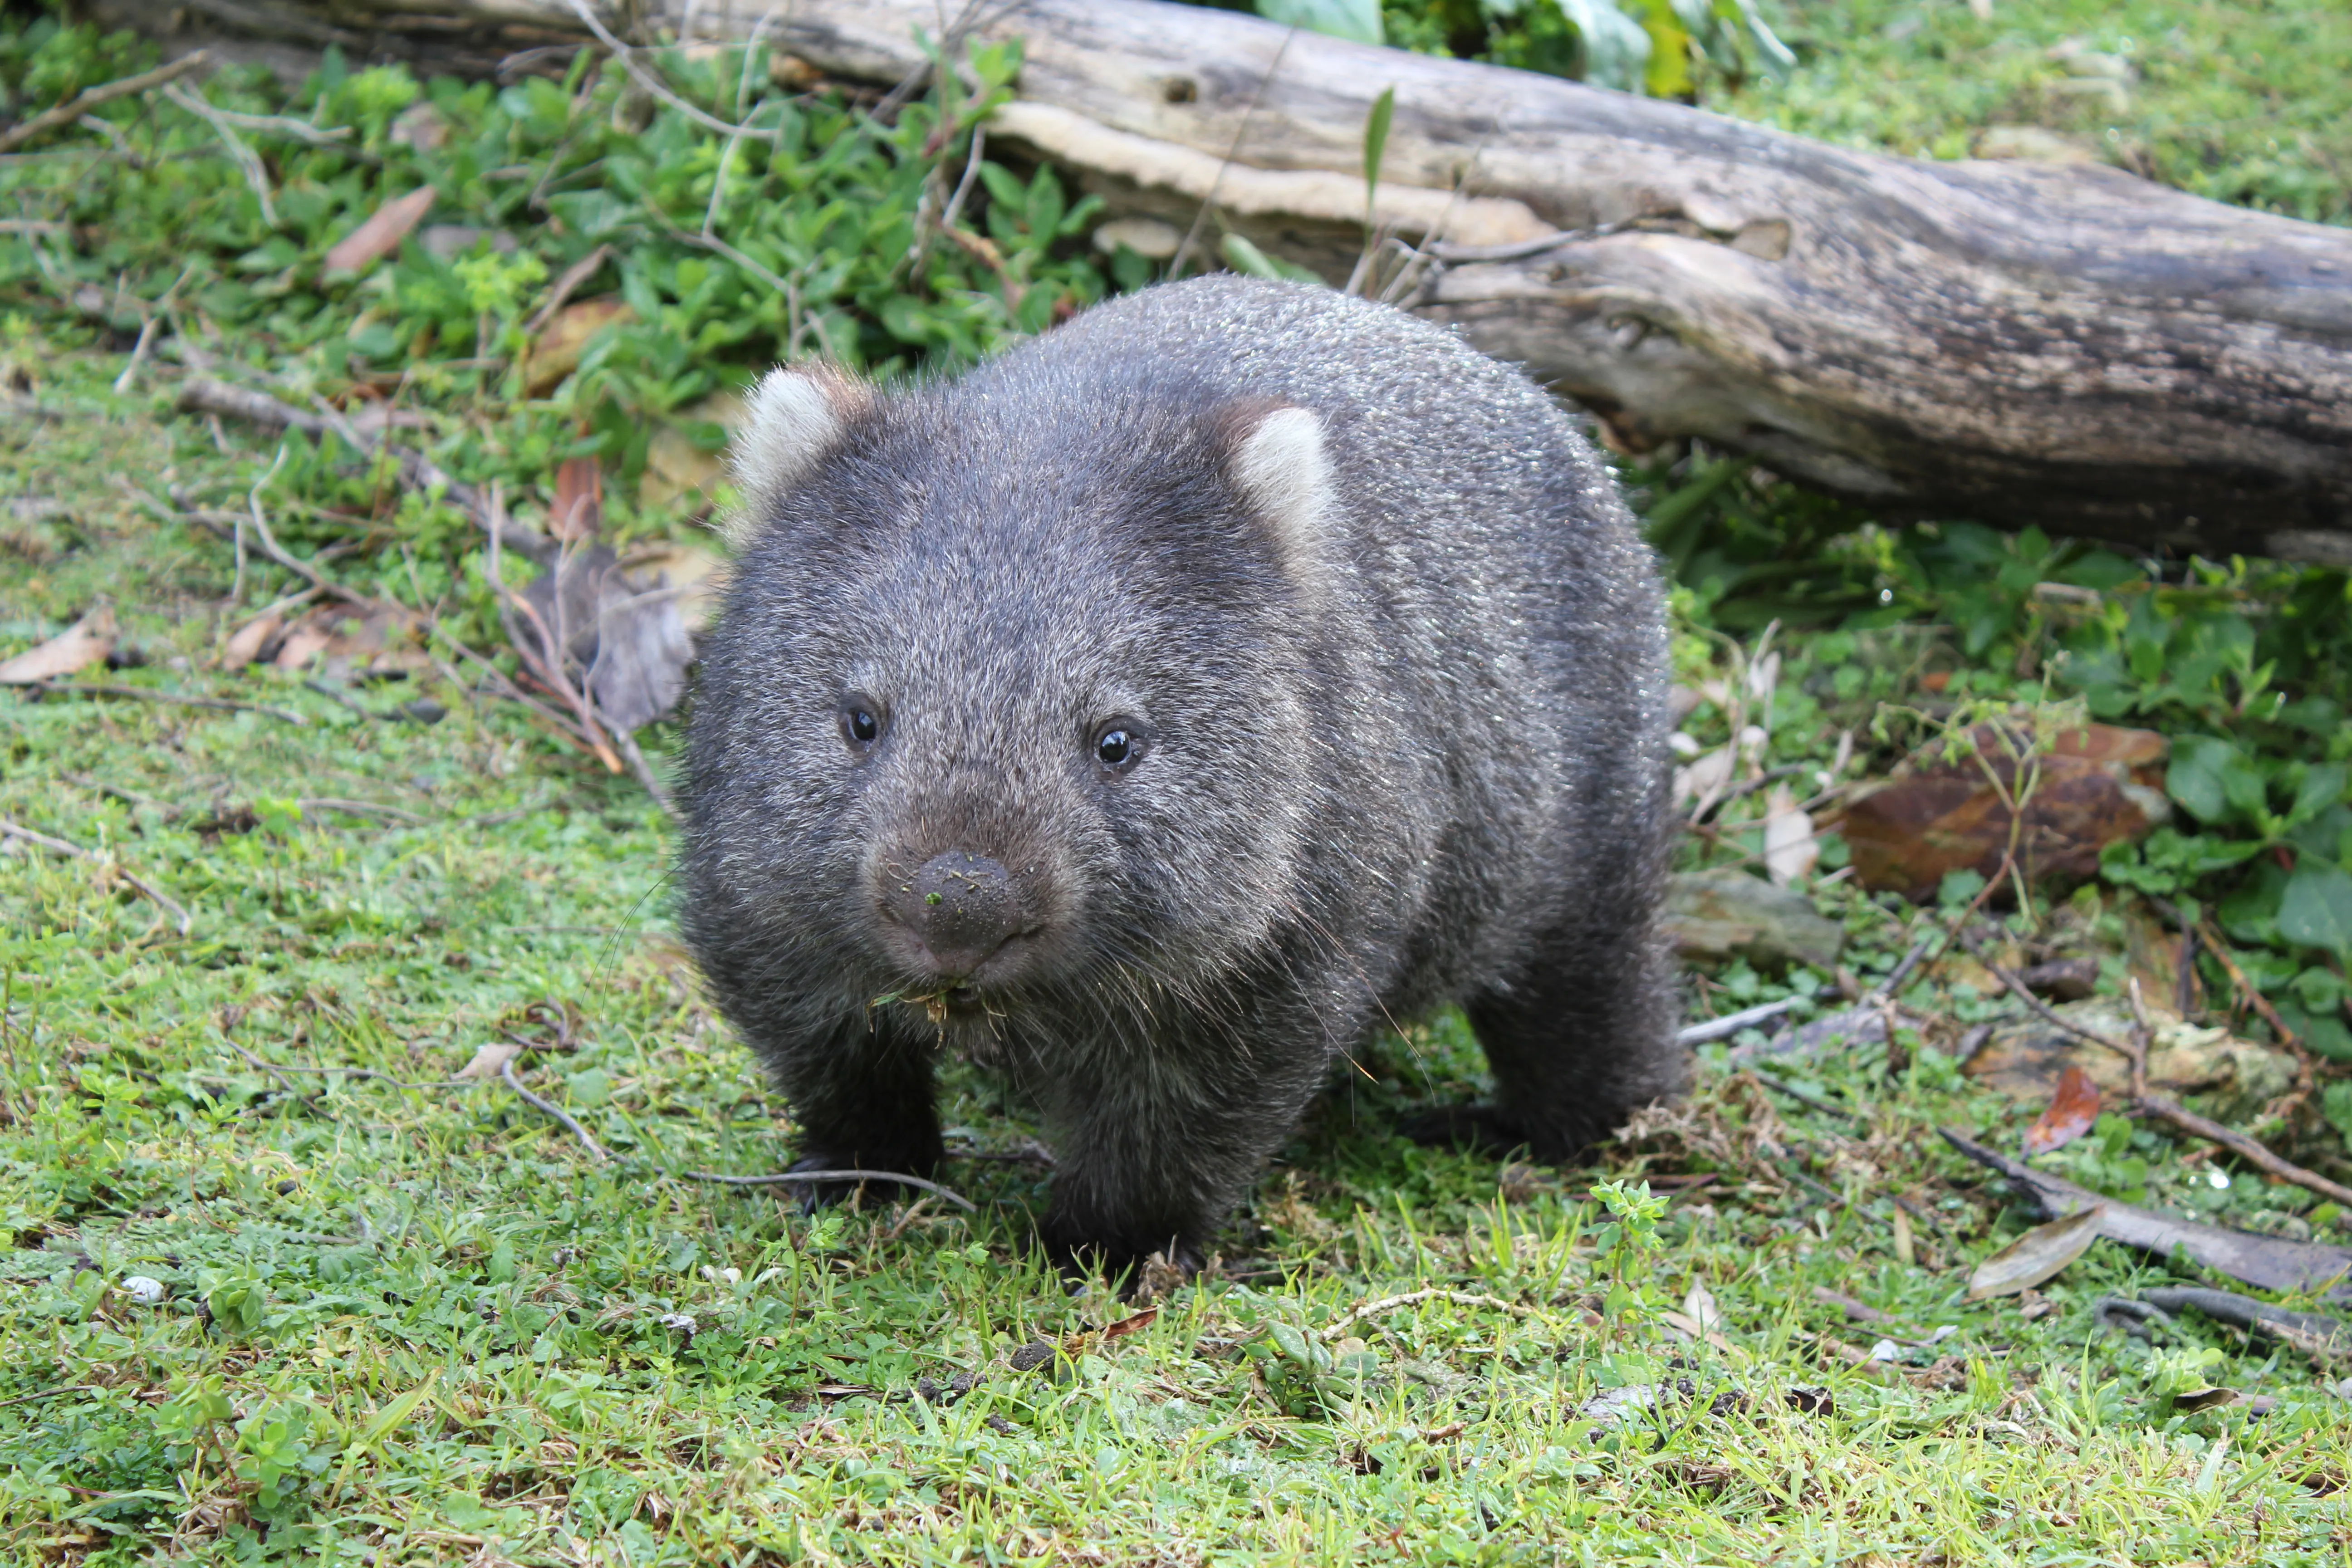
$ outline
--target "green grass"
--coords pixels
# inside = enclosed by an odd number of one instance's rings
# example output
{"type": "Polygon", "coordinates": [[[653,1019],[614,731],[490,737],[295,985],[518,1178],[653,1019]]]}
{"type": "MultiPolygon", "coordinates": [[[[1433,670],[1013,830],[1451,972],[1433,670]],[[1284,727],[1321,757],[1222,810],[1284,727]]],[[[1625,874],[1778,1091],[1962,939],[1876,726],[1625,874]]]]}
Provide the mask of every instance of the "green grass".
{"type": "MultiPolygon", "coordinates": [[[[677,1174],[779,1169],[791,1130],[667,938],[663,820],[630,783],[583,769],[505,710],[440,686],[441,724],[372,723],[289,678],[222,681],[192,670],[229,622],[226,548],[125,504],[117,470],[225,500],[242,492],[259,456],[104,391],[121,357],[33,340],[53,421],[0,426],[21,491],[70,496],[74,549],[0,566],[9,645],[28,643],[103,591],[151,662],[111,679],[270,701],[308,725],[122,700],[0,699],[0,815],[99,852],[99,864],[21,853],[0,868],[7,998],[0,1187],[15,1244],[0,1294],[0,1508],[16,1560],[463,1562],[1920,1562],[2332,1561],[2343,1547],[2347,1408],[2299,1363],[2190,1321],[2167,1360],[2095,1331],[2090,1303],[2166,1272],[2104,1246],[2048,1288],[2049,1316],[1958,1300],[1967,1268],[2023,1223],[1928,1133],[1954,1120],[2009,1141],[2021,1118],[1916,1040],[1894,1073],[1881,1053],[1791,1069],[1849,1121],[1711,1070],[1692,1103],[1588,1173],[1530,1173],[1398,1140],[1398,1110],[1476,1089],[1477,1055],[1455,1025],[1386,1042],[1336,1086],[1225,1239],[1229,1278],[1177,1291],[1140,1332],[1087,1340],[1129,1310],[1098,1284],[1073,1295],[1024,1248],[1044,1173],[1014,1161],[952,1163],[977,1215],[895,1206],[819,1218],[677,1174]],[[1822,1356],[1815,1333],[1868,1344],[1813,1288],[1864,1297],[1918,1336],[1959,1331],[1882,1384],[1822,1356]],[[1717,1182],[1667,1206],[1654,1247],[1600,1244],[1594,1180],[1707,1171],[1717,1182]],[[536,1045],[520,1069],[617,1156],[606,1166],[499,1083],[445,1084],[479,1047],[510,1036],[536,1045]],[[2203,1376],[2276,1403],[2185,1415],[2168,1407],[2182,1350],[2210,1346],[2203,1376]],[[1512,1307],[1433,1300],[1371,1316],[1320,1357],[1305,1338],[1362,1303],[1433,1286],[1512,1307]],[[1662,1319],[1700,1284],[1721,1304],[1726,1349],[1681,1342],[1662,1319]],[[1690,1384],[1624,1428],[1580,1412],[1613,1385],[1690,1384]],[[1895,1258],[1895,1195],[1936,1215],[1913,1266],[1895,1258]],[[184,939],[117,871],[152,880],[194,912],[184,939]],[[393,806],[416,826],[294,808],[319,795],[393,806]],[[1073,1353],[1025,1373],[1008,1353],[1043,1335],[1073,1353]],[[961,1373],[979,1380],[950,1404],[906,1397],[961,1373]],[[168,1288],[158,1306],[126,1294],[134,1274],[168,1288]]],[[[2236,1217],[2305,1205],[2245,1176],[2217,1194],[2142,1131],[2155,1198],[2236,1217]]],[[[979,1074],[956,1070],[946,1117],[963,1148],[1016,1152],[1032,1131],[979,1074]]],[[[1934,922],[1825,889],[1865,977],[1934,922]]],[[[1816,981],[1736,967],[1709,984],[1718,1007],[1816,981]]],[[[1930,981],[1913,1004],[1965,1019],[1992,1007],[1930,981]]]]}
{"type": "MultiPolygon", "coordinates": [[[[2029,1115],[1962,1076],[1945,1048],[2006,1008],[1966,963],[1929,966],[1906,991],[1927,1037],[1780,1069],[1806,1102],[1727,1070],[1717,1046],[1691,1100],[1578,1172],[1530,1171],[1399,1140],[1401,1113],[1481,1089],[1479,1057],[1455,1020],[1380,1042],[1335,1084],[1222,1240],[1223,1268],[1140,1324],[1100,1281],[1072,1290],[1026,1248],[1047,1173],[1019,1159],[957,1159],[946,1178],[980,1208],[892,1205],[819,1215],[683,1175],[781,1169],[793,1131],[670,936],[667,824],[645,796],[499,705],[430,678],[343,689],[373,711],[430,694],[445,720],[377,721],[291,676],[215,669],[221,640],[290,581],[257,564],[236,602],[230,546],[139,503],[125,484],[234,511],[256,493],[297,551],[364,542],[329,569],[492,643],[487,565],[462,516],[394,489],[336,444],[278,443],[171,415],[173,386],[198,357],[300,403],[392,384],[437,462],[533,510],[555,458],[599,455],[619,536],[704,539],[684,502],[639,501],[635,484],[664,423],[707,445],[694,404],[785,348],[794,315],[761,278],[691,240],[709,216],[868,368],[967,360],[1108,288],[1054,181],[987,174],[963,214],[1006,269],[940,243],[907,266],[921,191],[964,155],[936,103],[881,132],[820,100],[711,205],[719,143],[582,68],[576,98],[343,73],[291,97],[253,76],[214,84],[220,103],[357,127],[362,153],[264,142],[278,228],[204,122],[175,110],[110,106],[128,154],[81,131],[0,168],[0,194],[70,237],[0,235],[0,500],[53,498],[65,516],[0,515],[0,658],[110,602],[140,661],[92,679],[278,706],[306,723],[129,700],[0,694],[0,816],[92,851],[82,859],[0,842],[0,1529],[7,1562],[695,1563],[2336,1563],[2350,1541],[2351,1405],[2303,1361],[2189,1317],[2156,1348],[2101,1332],[2093,1304],[2175,1272],[2103,1243],[2027,1302],[1964,1303],[1968,1270],[2028,1221],[1932,1131],[1958,1124],[2011,1150],[2029,1115]],[[604,238],[637,315],[541,397],[518,374],[519,323],[551,277],[604,238]],[[325,276],[322,252],[379,199],[428,179],[445,193],[435,218],[519,231],[523,251],[402,255],[368,280],[325,276]],[[1927,1347],[1867,1377],[1818,1342],[1873,1342],[1816,1289],[1864,1299],[1927,1347]],[[518,1039],[523,1083],[583,1121],[610,1164],[497,1081],[449,1081],[485,1046],[518,1039]],[[177,312],[136,389],[112,393],[142,310],[174,289],[177,312]],[[1720,1307],[1723,1345],[1681,1340],[1668,1320],[1701,1285],[1720,1307]],[[421,101],[450,129],[429,156],[387,129],[421,101]],[[2249,1402],[2189,1414],[2170,1394],[2207,1380],[2249,1402]],[[1592,1403],[1625,1387],[1668,1391],[1622,1424],[1592,1403]],[[1708,1175],[1653,1214],[1640,1182],[1708,1175]],[[1045,1337],[1065,1353],[1024,1373],[1012,1353],[1045,1337]],[[1928,1216],[1903,1258],[1895,1199],[1928,1216]],[[131,877],[190,910],[184,937],[131,877]]],[[[2184,748],[2175,826],[2016,930],[2121,969],[2142,893],[2209,908],[2258,984],[2323,1054],[2325,1118],[2254,1130],[2340,1175],[2352,1120],[2343,953],[2291,920],[2352,862],[2352,623],[2344,573],[2160,563],[1962,525],[1900,531],[1696,454],[1626,476],[1676,574],[1677,664],[1691,683],[1733,677],[1769,636],[1784,658],[1764,763],[1827,768],[1843,731],[1882,770],[1958,704],[2032,703],[2162,729],[2184,748]]],[[[1990,29],[1951,4],[1891,39],[1892,6],[1797,7],[1805,65],[1730,105],[1825,134],[1916,150],[2010,114],[2050,41],[2105,24],[2073,0],[2032,14],[2003,1],[1990,29]]],[[[2212,191],[2292,210],[2346,89],[2322,73],[2335,11],[2140,3],[2107,20],[2252,63],[2245,73],[2145,72],[2146,113],[2233,115],[2212,191]],[[2276,88],[2310,134],[2270,173],[2245,173],[2243,106],[2276,88]]],[[[2092,1187],[2213,1219],[2345,1242],[2344,1215],[2115,1118],[2045,1163],[2092,1187]]],[[[132,44],[39,26],[0,33],[0,84],[34,106],[142,64],[132,44]]],[[[1832,837],[1812,896],[1850,931],[1843,966],[1865,984],[1959,911],[1854,895],[1832,837]]],[[[949,1071],[950,1142],[972,1155],[1019,1155],[1036,1131],[982,1074],[949,1071]]],[[[1729,963],[1692,977],[1695,1013],[1823,988],[1832,975],[1729,963]]],[[[1752,863],[1761,792],[1729,806],[1685,865],[1752,863]]],[[[735,61],[677,80],[731,113],[735,61]]],[[[1729,741],[1733,716],[1707,702],[1685,724],[1702,746],[1729,741]]]]}
{"type": "MultiPolygon", "coordinates": [[[[1763,68],[1753,47],[1731,52],[1737,67],[1694,53],[1690,93],[1702,106],[1844,144],[1945,160],[1977,155],[1984,132],[1998,127],[2032,127],[2068,138],[2076,153],[2200,195],[2322,222],[2352,224],[2352,10],[2326,0],[1997,0],[1983,20],[1963,0],[1765,0],[1760,12],[1798,57],[1785,76],[1763,68]]],[[[1386,0],[1388,37],[1402,46],[1570,75],[1580,68],[1572,27],[1551,0],[1386,0]]],[[[1617,9],[1661,29],[1665,0],[1614,0],[1617,9]]]]}
{"type": "Polygon", "coordinates": [[[2035,126],[2073,138],[2085,154],[2210,198],[2333,224],[2352,223],[2352,8],[2305,0],[2061,0],[2033,5],[1997,0],[1990,21],[1979,21],[1959,0],[1783,0],[1787,31],[1802,62],[1785,82],[1758,76],[1707,105],[1816,138],[1937,159],[1970,156],[1991,126],[2035,126]]]}

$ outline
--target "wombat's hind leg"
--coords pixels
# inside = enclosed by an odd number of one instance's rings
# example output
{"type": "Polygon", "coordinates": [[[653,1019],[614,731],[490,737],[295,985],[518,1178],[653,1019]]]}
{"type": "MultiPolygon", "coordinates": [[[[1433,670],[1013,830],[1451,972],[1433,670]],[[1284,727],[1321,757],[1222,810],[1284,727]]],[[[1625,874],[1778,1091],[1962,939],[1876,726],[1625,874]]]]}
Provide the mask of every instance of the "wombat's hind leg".
{"type": "Polygon", "coordinates": [[[1525,1147],[1538,1160],[1569,1161],[1611,1133],[1633,1110],[1681,1090],[1687,1079],[1688,1053],[1673,1038],[1673,991],[1666,952],[1648,921],[1634,919],[1614,926],[1588,918],[1549,933],[1514,983],[1465,1001],[1465,1013],[1486,1052],[1497,1089],[1493,1106],[1458,1108],[1424,1118],[1413,1132],[1496,1150],[1525,1147]]]}

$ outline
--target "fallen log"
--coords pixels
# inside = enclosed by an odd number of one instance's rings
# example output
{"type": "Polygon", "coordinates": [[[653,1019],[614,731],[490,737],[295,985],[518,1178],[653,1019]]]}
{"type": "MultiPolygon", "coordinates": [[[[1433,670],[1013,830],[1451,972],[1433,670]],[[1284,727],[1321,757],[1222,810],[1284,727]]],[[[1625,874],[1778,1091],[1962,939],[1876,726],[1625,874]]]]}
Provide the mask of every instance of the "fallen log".
{"type": "MultiPolygon", "coordinates": [[[[1375,224],[1413,247],[1396,298],[1590,407],[1629,449],[1696,437],[1892,517],[1960,517],[2113,539],[2141,550],[2259,554],[2352,566],[2352,232],[2221,205],[2099,167],[1907,160],[1837,148],[1702,111],[1519,71],[1366,47],[1225,12],[1129,0],[1022,0],[943,8],[933,0],[796,0],[792,5],[653,0],[627,7],[634,38],[765,38],[837,79],[899,83],[926,65],[918,33],[1025,40],[1025,66],[990,139],[1055,163],[1121,213],[1192,227],[1205,203],[1215,224],[1339,282],[1350,275],[1363,247],[1362,130],[1380,92],[1396,89],[1375,224]]],[[[234,27],[238,16],[428,58],[488,60],[503,45],[587,34],[574,0],[439,0],[425,17],[401,0],[184,0],[183,12],[234,27]]]]}

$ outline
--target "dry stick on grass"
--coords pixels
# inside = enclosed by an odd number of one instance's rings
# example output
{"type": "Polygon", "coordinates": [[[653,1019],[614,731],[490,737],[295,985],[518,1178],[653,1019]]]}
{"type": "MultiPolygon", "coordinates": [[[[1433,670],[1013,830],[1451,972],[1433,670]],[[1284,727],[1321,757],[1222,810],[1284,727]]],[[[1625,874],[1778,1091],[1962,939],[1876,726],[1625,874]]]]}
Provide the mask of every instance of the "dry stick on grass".
{"type": "Polygon", "coordinates": [[[896,1241],[925,1213],[932,1200],[931,1194],[925,1194],[908,1206],[899,1218],[881,1238],[885,1242],[896,1241]]]}
{"type": "MultiPolygon", "coordinates": [[[[479,668],[492,695],[516,702],[552,737],[592,756],[593,752],[567,720],[520,688],[490,661],[449,635],[436,621],[429,628],[449,644],[459,655],[479,668]]],[[[427,657],[439,673],[460,693],[469,694],[478,689],[467,685],[460,672],[427,649],[427,657]]]]}
{"type": "Polygon", "coordinates": [[[381,1080],[401,1089],[425,1090],[464,1087],[471,1080],[455,1079],[417,1081],[399,1079],[393,1075],[375,1070],[347,1067],[321,1067],[272,1063],[246,1051],[232,1041],[230,1046],[256,1065],[278,1075],[291,1073],[340,1076],[381,1080]]]}
{"type": "Polygon", "coordinates": [[[569,300],[573,292],[610,259],[613,251],[609,245],[599,245],[559,276],[550,291],[548,299],[524,325],[525,334],[534,338],[569,300]]]}
{"type": "Polygon", "coordinates": [[[575,1119],[551,1102],[532,1093],[521,1085],[514,1071],[514,1058],[509,1057],[501,1065],[500,1075],[502,1081],[518,1096],[569,1130],[599,1163],[612,1163],[612,1157],[575,1119]]]}
{"type": "Polygon", "coordinates": [[[161,691],[133,687],[69,681],[40,681],[28,683],[20,689],[48,695],[80,695],[133,699],[163,704],[229,711],[252,712],[297,726],[305,726],[310,722],[304,715],[286,709],[225,699],[161,691]]]}
{"type": "Polygon", "coordinates": [[[719,120],[680,97],[637,58],[638,51],[617,38],[582,0],[572,0],[572,7],[580,19],[624,66],[633,79],[644,89],[706,128],[731,136],[775,141],[782,133],[781,130],[761,131],[719,120]]]}
{"type": "MultiPolygon", "coordinates": [[[[5,817],[0,817],[0,836],[17,838],[66,858],[99,862],[100,858],[79,846],[33,830],[5,817]]],[[[149,882],[117,863],[113,868],[130,886],[177,918],[177,933],[184,938],[192,928],[193,917],[189,910],[149,882]]]]}
{"type": "Polygon", "coordinates": [[[1740,1068],[1769,1089],[1817,1111],[1838,1118],[1855,1127],[1867,1128],[1867,1119],[1862,1115],[1798,1089],[1772,1075],[1750,1066],[1740,1068]]]}
{"type": "MultiPolygon", "coordinates": [[[[2234,988],[2263,1019],[2297,1059],[2297,1076],[2288,1091],[2264,1108],[2261,1117],[2266,1121],[2273,1117],[2284,1123],[2317,1092],[2316,1068],[2311,1052],[2298,1034],[2288,1027],[2273,1007],[2239,965],[2218,931],[2206,920],[2195,928],[2204,948],[2222,965],[2234,988]]],[[[2189,929],[2184,924],[2184,950],[2189,929]]],[[[2176,923],[2179,923],[2178,909],[2174,910],[2176,923]]]]}
{"type": "Polygon", "coordinates": [[[238,1045],[233,1040],[226,1040],[230,1048],[252,1065],[270,1074],[278,1079],[288,1093],[299,1099],[316,1098],[303,1096],[283,1070],[238,1045]]]}
{"type": "Polygon", "coordinates": [[[117,99],[157,89],[210,63],[209,53],[200,50],[156,69],[87,89],[68,102],[34,116],[0,133],[0,153],[6,153],[50,131],[76,122],[84,113],[117,99]]]}
{"type": "MultiPolygon", "coordinates": [[[[616,774],[628,767],[667,812],[675,813],[670,796],[632,738],[623,737],[625,764],[593,718],[593,703],[545,669],[518,637],[502,605],[510,639],[534,675],[579,710],[578,721],[568,721],[525,696],[488,662],[432,622],[431,628],[470,661],[498,676],[502,694],[520,700],[616,774]]],[[[486,508],[476,491],[451,479],[429,459],[401,447],[385,447],[398,461],[398,481],[408,489],[439,488],[482,526],[491,546],[493,580],[544,631],[537,612],[498,578],[499,552],[509,547],[545,566],[549,542],[509,522],[496,493],[486,508]]],[[[379,449],[356,437],[346,422],[301,412],[266,395],[217,381],[191,382],[179,401],[184,410],[229,414],[262,425],[298,429],[313,436],[331,429],[359,450],[371,454],[379,449]]],[[[257,488],[248,498],[252,526],[270,559],[310,583],[314,590],[357,605],[373,607],[381,603],[334,583],[278,545],[262,517],[257,488]]]]}
{"type": "MultiPolygon", "coordinates": [[[[1979,952],[1976,955],[1985,967],[2035,1014],[2060,1029],[2122,1055],[2133,1068],[2134,1108],[2229,1150],[2265,1173],[2352,1207],[2352,1190],[2282,1158],[2258,1142],[2187,1109],[2167,1096],[2146,1090],[2146,1038],[2132,1044],[2122,1043],[2061,1016],[2032,994],[2023,982],[1979,952]]],[[[2135,987],[2134,1006],[2144,1037],[2147,1028],[2135,987]]]]}
{"type": "Polygon", "coordinates": [[[182,110],[208,122],[233,163],[236,164],[256,198],[264,226],[274,231],[280,226],[270,190],[267,168],[257,153],[243,141],[232,125],[201,95],[175,83],[163,89],[165,98],[182,110]]]}
{"type": "Polygon", "coordinates": [[[678,1173],[685,1179],[737,1186],[754,1186],[805,1184],[831,1182],[892,1182],[935,1194],[967,1212],[977,1212],[977,1205],[948,1187],[927,1179],[901,1173],[873,1169],[855,1168],[846,1169],[793,1172],[756,1176],[738,1176],[695,1171],[678,1173]]]}
{"type": "Polygon", "coordinates": [[[1501,1310],[1519,1317],[1541,1317],[1532,1309],[1486,1294],[1438,1288],[1427,1288],[1363,1303],[1317,1332],[1318,1338],[1328,1342],[1341,1337],[1344,1330],[1363,1319],[1429,1300],[1441,1300],[1458,1305],[1481,1306],[1501,1310]]]}
{"type": "MultiPolygon", "coordinates": [[[[492,533],[488,578],[499,597],[499,615],[510,645],[529,672],[542,687],[562,698],[572,710],[572,725],[609,772],[618,773],[625,764],[611,747],[594,716],[593,698],[584,689],[576,689],[562,671],[564,649],[538,610],[529,600],[503,584],[499,536],[492,533]],[[536,647],[523,637],[514,616],[517,610],[528,617],[536,635],[536,647]]],[[[492,505],[495,512],[503,510],[494,486],[492,505]]],[[[555,570],[561,572],[563,559],[560,556],[555,570]]]]}
{"type": "Polygon", "coordinates": [[[500,544],[544,565],[553,555],[554,542],[491,515],[477,489],[455,479],[421,453],[387,442],[373,442],[351,430],[347,423],[297,409],[264,393],[203,377],[184,385],[176,405],[182,411],[234,417],[274,428],[293,428],[313,437],[332,431],[365,456],[387,455],[397,464],[396,481],[404,489],[429,491],[439,489],[447,501],[462,510],[488,533],[496,527],[500,544]]]}

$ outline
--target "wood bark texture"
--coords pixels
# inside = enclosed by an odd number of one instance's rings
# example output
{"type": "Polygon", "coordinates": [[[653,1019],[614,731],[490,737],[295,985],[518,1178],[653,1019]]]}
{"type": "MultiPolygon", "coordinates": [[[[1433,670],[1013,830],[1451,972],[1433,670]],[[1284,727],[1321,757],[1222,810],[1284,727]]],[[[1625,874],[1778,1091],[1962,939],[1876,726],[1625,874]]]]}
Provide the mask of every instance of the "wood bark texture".
{"type": "MultiPolygon", "coordinates": [[[[1592,409],[1629,448],[1696,437],[1893,517],[1963,517],[2210,555],[2241,552],[2352,566],[2352,232],[2221,205],[2099,167],[1909,160],[1838,148],[1689,108],[1517,71],[1350,44],[1230,13],[1133,0],[653,0],[599,20],[636,40],[764,37],[835,78],[895,84],[925,68],[918,34],[1025,41],[1018,99],[1001,111],[990,138],[1053,163],[1122,213],[1223,228],[1340,282],[1364,249],[1363,129],[1377,96],[1393,86],[1396,108],[1373,217],[1420,256],[1397,300],[1592,409]]],[[[573,0],[178,0],[202,20],[482,68],[508,51],[587,34],[573,0]]]]}

